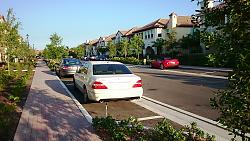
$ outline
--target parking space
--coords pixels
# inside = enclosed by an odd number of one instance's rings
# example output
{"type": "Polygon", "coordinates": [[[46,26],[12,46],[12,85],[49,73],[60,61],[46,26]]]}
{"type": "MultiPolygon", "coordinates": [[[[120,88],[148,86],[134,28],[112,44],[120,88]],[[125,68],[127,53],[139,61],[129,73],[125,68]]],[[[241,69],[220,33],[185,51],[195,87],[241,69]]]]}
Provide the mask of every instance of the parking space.
{"type": "MultiPolygon", "coordinates": [[[[66,86],[69,90],[83,106],[93,118],[96,117],[105,117],[106,115],[106,106],[107,108],[107,115],[111,116],[117,120],[121,120],[126,119],[131,116],[141,119],[142,119],[142,124],[148,127],[152,127],[162,119],[159,115],[131,102],[128,100],[120,100],[105,102],[101,103],[99,102],[95,102],[91,101],[86,104],[83,103],[83,96],[80,91],[76,90],[74,87],[73,81],[72,77],[61,78],[62,81],[66,86]]],[[[175,124],[177,128],[180,125],[176,124],[175,124]]]]}

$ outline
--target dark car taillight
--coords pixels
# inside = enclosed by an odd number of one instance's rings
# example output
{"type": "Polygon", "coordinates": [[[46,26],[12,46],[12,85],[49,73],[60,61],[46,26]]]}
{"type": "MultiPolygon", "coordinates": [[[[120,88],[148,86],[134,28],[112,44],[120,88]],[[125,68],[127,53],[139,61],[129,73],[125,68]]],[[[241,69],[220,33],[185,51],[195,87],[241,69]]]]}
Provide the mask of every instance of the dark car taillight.
{"type": "Polygon", "coordinates": [[[67,66],[63,66],[62,70],[63,69],[65,69],[65,70],[70,68],[67,66]]]}
{"type": "Polygon", "coordinates": [[[92,84],[92,88],[95,89],[108,89],[107,86],[105,86],[102,82],[96,81],[92,84]]]}
{"type": "Polygon", "coordinates": [[[133,86],[133,88],[143,87],[142,86],[142,80],[138,80],[133,86]]]}

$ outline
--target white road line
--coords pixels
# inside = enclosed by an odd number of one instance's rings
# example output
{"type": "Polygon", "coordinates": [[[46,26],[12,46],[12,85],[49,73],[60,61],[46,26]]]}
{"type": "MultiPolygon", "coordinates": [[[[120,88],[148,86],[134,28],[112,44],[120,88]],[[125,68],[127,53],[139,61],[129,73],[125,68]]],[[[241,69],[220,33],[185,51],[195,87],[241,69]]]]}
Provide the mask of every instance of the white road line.
{"type": "Polygon", "coordinates": [[[152,116],[150,117],[138,118],[137,121],[142,121],[154,119],[165,118],[162,116],[152,116]]]}

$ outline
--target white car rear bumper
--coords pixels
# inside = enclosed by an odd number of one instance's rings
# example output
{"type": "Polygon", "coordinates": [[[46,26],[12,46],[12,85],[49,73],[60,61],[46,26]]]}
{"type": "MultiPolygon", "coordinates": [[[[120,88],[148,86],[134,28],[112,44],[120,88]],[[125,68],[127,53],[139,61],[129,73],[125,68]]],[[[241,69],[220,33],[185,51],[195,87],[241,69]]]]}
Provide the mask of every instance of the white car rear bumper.
{"type": "Polygon", "coordinates": [[[143,89],[141,88],[133,88],[124,90],[117,89],[119,90],[112,90],[106,89],[96,90],[98,89],[89,91],[88,92],[89,99],[96,101],[111,99],[119,99],[136,98],[141,98],[143,94],[143,89]]]}

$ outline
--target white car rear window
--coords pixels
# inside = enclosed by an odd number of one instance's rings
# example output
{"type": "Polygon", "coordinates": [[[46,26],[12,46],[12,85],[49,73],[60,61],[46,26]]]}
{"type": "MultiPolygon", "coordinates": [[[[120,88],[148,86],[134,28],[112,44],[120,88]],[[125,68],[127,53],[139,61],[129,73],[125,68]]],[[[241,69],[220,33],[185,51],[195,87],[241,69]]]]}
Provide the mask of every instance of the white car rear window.
{"type": "Polygon", "coordinates": [[[132,74],[132,73],[125,65],[119,64],[95,64],[97,65],[93,65],[93,75],[107,75],[122,74],[132,74]]]}

